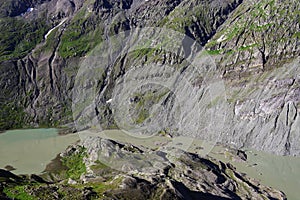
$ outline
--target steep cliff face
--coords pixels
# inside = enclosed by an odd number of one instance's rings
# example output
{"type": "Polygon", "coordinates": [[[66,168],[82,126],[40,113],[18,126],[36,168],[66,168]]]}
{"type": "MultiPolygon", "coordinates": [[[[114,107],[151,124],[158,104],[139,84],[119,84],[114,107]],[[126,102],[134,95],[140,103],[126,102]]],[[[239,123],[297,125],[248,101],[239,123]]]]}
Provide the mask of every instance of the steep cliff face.
{"type": "MultiPolygon", "coordinates": [[[[2,128],[18,127],[26,125],[35,126],[39,124],[50,125],[64,124],[71,121],[71,92],[76,74],[84,55],[109,36],[128,29],[137,27],[161,25],[178,23],[178,30],[185,32],[185,23],[190,22],[190,17],[183,17],[180,22],[173,22],[181,16],[184,9],[180,9],[180,1],[153,1],[149,2],[139,1],[116,1],[52,1],[36,6],[34,11],[27,13],[22,17],[5,18],[1,21],[11,28],[20,38],[3,31],[3,35],[9,35],[3,38],[3,42],[9,41],[3,48],[1,56],[1,68],[6,75],[1,76],[3,104],[3,110],[1,120],[2,128]],[[22,36],[22,27],[34,25],[40,20],[41,26],[26,30],[22,36]],[[35,40],[31,39],[31,30],[38,30],[35,40]],[[165,21],[164,17],[169,15],[178,6],[171,18],[165,21]],[[4,21],[9,20],[21,25],[17,28],[10,23],[4,21]],[[20,118],[17,113],[25,113],[20,118]],[[11,37],[17,42],[11,42],[11,37]],[[18,112],[9,112],[12,110],[18,110],[18,112]],[[25,42],[22,37],[28,38],[25,42]]],[[[223,2],[221,7],[211,7],[206,1],[206,6],[200,2],[184,3],[187,11],[195,4],[203,11],[206,7],[216,13],[222,10],[229,10],[216,19],[209,12],[204,16],[208,18],[206,23],[200,21],[200,13],[193,14],[201,25],[211,32],[217,28],[216,24],[221,24],[229,13],[229,11],[234,9],[237,3],[232,1],[226,6],[223,2]]],[[[192,21],[190,26],[195,26],[192,21]]]]}
{"type": "Polygon", "coordinates": [[[228,96],[232,112],[228,115],[228,131],[224,140],[230,141],[239,146],[250,146],[258,149],[271,151],[277,153],[299,155],[299,61],[299,2],[293,1],[286,1],[283,5],[281,1],[250,1],[243,4],[234,12],[232,16],[220,29],[206,46],[211,54],[216,58],[218,65],[223,72],[223,77],[226,81],[228,96]]]}
{"type": "MultiPolygon", "coordinates": [[[[87,119],[93,122],[84,122],[78,128],[87,128],[98,123],[104,128],[110,128],[118,126],[122,128],[135,127],[141,128],[151,124],[160,124],[152,130],[174,134],[187,129],[186,134],[206,139],[217,140],[234,144],[238,147],[252,147],[281,154],[299,155],[299,79],[298,75],[299,57],[299,2],[290,0],[281,1],[269,0],[242,1],[238,0],[219,1],[195,0],[191,1],[179,0],[148,1],[130,0],[116,1],[92,0],[86,1],[53,0],[49,1],[5,1],[10,5],[1,7],[1,25],[6,28],[1,34],[0,69],[2,74],[0,78],[1,96],[0,129],[31,126],[59,126],[73,121],[73,114],[76,119],[87,119]],[[129,48],[118,57],[108,53],[114,60],[113,64],[103,53],[103,62],[109,63],[95,74],[99,76],[92,89],[96,96],[93,101],[87,101],[90,107],[79,101],[75,103],[76,109],[71,109],[74,98],[73,89],[83,89],[76,73],[91,61],[91,55],[98,53],[96,49],[109,50],[105,45],[122,44],[126,41],[135,41],[134,50],[129,48]],[[121,94],[127,94],[121,83],[128,77],[133,76],[143,82],[155,77],[157,68],[146,68],[150,65],[177,66],[176,71],[159,71],[161,75],[167,77],[179,72],[179,76],[188,77],[192,86],[180,85],[174,79],[171,85],[150,85],[139,88],[128,96],[130,105],[116,106],[121,98],[121,94]],[[135,35],[138,28],[155,27],[162,28],[172,36],[172,30],[187,36],[160,44],[142,43],[129,37],[135,35]],[[204,57],[213,60],[207,69],[195,75],[191,66],[199,65],[203,60],[194,57],[193,52],[199,52],[201,44],[208,50],[204,57]],[[206,99],[204,94],[209,85],[213,85],[214,80],[223,84],[211,87],[210,93],[222,93],[206,99]],[[179,95],[184,103],[183,112],[178,112],[174,104],[179,95]],[[131,116],[129,121],[121,121],[115,116],[126,117],[120,111],[127,113],[131,116]],[[79,117],[88,106],[88,117],[79,117]],[[193,91],[198,93],[190,98],[184,95],[193,91]],[[197,109],[204,109],[202,118],[198,116],[197,109]],[[121,37],[124,41],[117,40],[124,30],[128,35],[121,37]],[[212,125],[216,130],[211,134],[207,134],[212,128],[204,129],[212,125]],[[180,48],[166,48],[171,42],[180,48]],[[133,75],[131,69],[138,69],[139,75],[133,75]],[[221,119],[212,114],[220,112],[221,119]],[[26,12],[29,7],[35,8],[26,12]],[[160,105],[158,110],[154,105],[160,105]]],[[[153,39],[156,35],[150,37],[145,30],[136,37],[146,39],[153,39]]],[[[114,51],[120,53],[120,47],[115,46],[114,51]]],[[[87,86],[88,81],[82,85],[87,86]]]]}

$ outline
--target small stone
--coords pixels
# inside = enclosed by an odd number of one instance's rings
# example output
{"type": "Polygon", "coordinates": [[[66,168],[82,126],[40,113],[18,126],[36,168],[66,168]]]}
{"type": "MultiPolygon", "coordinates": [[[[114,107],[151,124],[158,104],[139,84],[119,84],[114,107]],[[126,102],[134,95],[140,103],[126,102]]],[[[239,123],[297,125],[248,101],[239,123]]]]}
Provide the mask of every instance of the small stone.
{"type": "Polygon", "coordinates": [[[4,168],[8,171],[12,171],[17,169],[15,168],[14,167],[10,165],[6,165],[4,168]]]}
{"type": "Polygon", "coordinates": [[[74,180],[70,178],[68,180],[68,184],[73,185],[77,184],[78,183],[74,180]]]}

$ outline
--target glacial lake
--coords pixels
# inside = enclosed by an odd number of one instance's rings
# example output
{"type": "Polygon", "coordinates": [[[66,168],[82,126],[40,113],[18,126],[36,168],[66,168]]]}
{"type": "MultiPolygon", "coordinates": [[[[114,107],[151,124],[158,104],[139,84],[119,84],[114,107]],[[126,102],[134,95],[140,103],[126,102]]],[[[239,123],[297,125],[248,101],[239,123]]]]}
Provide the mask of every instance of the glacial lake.
{"type": "Polygon", "coordinates": [[[72,134],[60,136],[57,129],[51,129],[35,129],[13,130],[7,131],[0,134],[0,168],[4,168],[5,166],[9,165],[15,168],[12,172],[16,174],[33,174],[31,173],[39,174],[44,170],[46,166],[50,161],[56,157],[56,155],[65,150],[70,144],[74,143],[79,140],[78,134],[72,134]]]}
{"type": "Polygon", "coordinates": [[[219,147],[215,147],[209,156],[211,156],[224,162],[229,162],[238,169],[237,171],[245,173],[249,177],[253,178],[259,181],[262,185],[269,186],[284,192],[286,195],[288,200],[299,200],[300,176],[300,157],[280,156],[250,149],[246,149],[245,151],[248,157],[247,162],[241,162],[230,160],[223,155],[218,153],[225,151],[225,148],[219,147]]]}
{"type": "MultiPolygon", "coordinates": [[[[78,134],[74,134],[59,136],[57,129],[30,129],[26,130],[13,130],[0,134],[0,168],[4,168],[7,164],[17,168],[13,172],[17,174],[29,174],[34,173],[38,174],[42,172],[50,161],[55,158],[57,154],[65,150],[71,144],[79,140],[89,136],[98,136],[119,141],[128,142],[137,145],[141,145],[154,148],[167,143],[173,140],[174,144],[183,143],[184,149],[195,153],[199,153],[199,147],[205,147],[206,143],[200,140],[193,140],[182,138],[170,138],[157,136],[146,138],[131,137],[127,134],[119,130],[113,130],[95,133],[94,131],[87,130],[78,134]],[[185,147],[184,143],[188,144],[185,147]]],[[[248,157],[247,162],[238,162],[230,160],[220,153],[226,151],[226,147],[216,146],[212,149],[208,149],[210,156],[225,162],[229,162],[235,166],[239,172],[245,173],[250,177],[260,181],[261,184],[273,187],[284,192],[287,196],[287,200],[298,200],[300,184],[300,158],[284,156],[279,156],[253,150],[246,150],[248,157]]],[[[209,144],[207,148],[212,148],[209,144]]]]}

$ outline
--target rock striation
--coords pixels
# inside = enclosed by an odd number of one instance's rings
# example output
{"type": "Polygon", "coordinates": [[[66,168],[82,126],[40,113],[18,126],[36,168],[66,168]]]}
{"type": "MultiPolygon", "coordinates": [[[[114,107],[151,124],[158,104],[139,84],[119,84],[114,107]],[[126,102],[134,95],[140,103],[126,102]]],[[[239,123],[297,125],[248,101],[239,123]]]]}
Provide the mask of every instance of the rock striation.
{"type": "MultiPolygon", "coordinates": [[[[181,134],[176,124],[182,124],[190,136],[231,144],[238,148],[249,147],[278,154],[299,156],[299,79],[298,75],[299,57],[299,2],[292,0],[254,0],[250,1],[234,0],[223,1],[193,0],[159,1],[121,0],[123,1],[105,0],[74,1],[64,0],[32,1],[2,0],[0,25],[7,28],[1,31],[0,68],[0,129],[46,126],[67,126],[75,129],[78,117],[84,111],[89,109],[94,110],[88,121],[96,121],[104,128],[120,128],[120,123],[115,118],[116,112],[107,102],[114,101],[114,89],[135,66],[145,70],[138,75],[147,80],[157,72],[147,68],[149,64],[177,66],[177,72],[184,77],[189,70],[187,58],[193,58],[193,53],[199,50],[196,44],[205,48],[207,54],[215,64],[206,76],[192,77],[191,83],[197,92],[194,100],[181,99],[189,103],[183,109],[186,113],[176,113],[176,96],[171,92],[157,86],[148,86],[148,94],[145,88],[129,97],[134,100],[129,110],[132,115],[132,121],[122,125],[121,129],[128,126],[142,127],[147,125],[153,113],[157,115],[155,123],[162,122],[167,125],[156,131],[171,136],[181,134]],[[72,110],[74,90],[79,69],[93,51],[115,41],[113,37],[126,31],[130,33],[139,28],[146,27],[164,28],[184,34],[194,42],[184,38],[170,42],[186,44],[177,53],[164,51],[161,44],[144,44],[138,49],[120,56],[113,65],[107,66],[98,78],[94,89],[96,96],[93,104],[77,106],[78,112],[72,110]],[[201,86],[209,80],[214,81],[210,76],[218,77],[224,88],[221,101],[215,96],[209,99],[196,100],[206,88],[201,86]],[[205,105],[198,113],[204,112],[204,117],[197,121],[196,113],[187,114],[199,105],[205,105]],[[158,112],[154,113],[155,105],[161,106],[158,112]],[[213,131],[211,127],[207,128],[210,124],[217,129],[213,131]],[[34,9],[26,12],[29,7],[34,9]],[[219,115],[223,118],[221,123],[219,115]]],[[[176,91],[189,91],[179,83],[176,91]]],[[[80,126],[83,130],[91,125],[86,121],[86,126],[80,126]]],[[[168,76],[167,72],[161,72],[164,76],[168,76]]],[[[211,89],[218,91],[216,86],[211,89]]],[[[89,86],[87,81],[84,86],[89,86]]]]}

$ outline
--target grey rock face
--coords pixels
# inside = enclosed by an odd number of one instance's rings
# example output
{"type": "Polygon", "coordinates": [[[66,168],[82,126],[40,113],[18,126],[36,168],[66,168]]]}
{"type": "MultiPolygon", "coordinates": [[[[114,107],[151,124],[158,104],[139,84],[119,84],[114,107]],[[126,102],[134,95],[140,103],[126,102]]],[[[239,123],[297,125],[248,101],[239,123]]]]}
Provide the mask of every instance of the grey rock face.
{"type": "MultiPolygon", "coordinates": [[[[240,1],[236,0],[224,1],[188,0],[168,1],[141,1],[135,0],[109,1],[62,1],[61,0],[31,2],[37,10],[26,15],[22,20],[29,20],[43,19],[48,27],[48,37],[34,47],[28,55],[1,61],[0,68],[2,74],[0,78],[1,110],[0,129],[7,129],[14,127],[47,125],[52,126],[64,125],[79,119],[87,119],[80,128],[85,129],[98,123],[103,128],[121,128],[146,133],[141,127],[147,127],[151,130],[172,136],[179,134],[232,144],[238,147],[249,147],[284,155],[299,155],[299,79],[298,75],[299,57],[299,2],[290,0],[280,1],[240,1]],[[82,63],[89,61],[87,55],[108,44],[123,44],[113,36],[128,30],[130,36],[151,39],[151,32],[132,35],[137,28],[156,27],[175,30],[190,37],[192,42],[185,38],[177,38],[172,40],[168,50],[164,49],[164,39],[154,44],[142,43],[138,40],[134,49],[125,49],[115,46],[116,53],[122,53],[119,58],[115,55],[101,54],[101,64],[110,64],[112,57],[115,62],[102,68],[101,72],[93,73],[99,75],[97,81],[85,82],[80,89],[87,89],[93,82],[93,102],[86,98],[89,105],[79,105],[80,101],[74,102],[74,94],[83,95],[76,90],[76,76],[82,63]],[[133,94],[128,88],[134,89],[135,83],[143,83],[158,77],[162,77],[172,85],[152,84],[138,88],[133,94]],[[192,53],[200,51],[195,42],[206,47],[208,55],[200,59],[192,53]],[[170,79],[177,74],[189,81],[186,85],[178,79],[170,79]],[[136,82],[127,81],[129,88],[123,87],[127,77],[136,77],[136,82]],[[198,74],[193,72],[194,65],[204,67],[198,74]],[[217,65],[205,65],[205,58],[210,59],[217,65]],[[156,66],[172,66],[174,71],[164,68],[157,70],[156,66]],[[71,104],[76,105],[78,112],[72,113],[71,104]],[[125,94],[128,94],[128,101],[121,101],[125,94]],[[89,115],[83,116],[86,110],[89,115]],[[181,99],[178,105],[178,95],[181,99]]],[[[13,7],[9,12],[15,12],[13,7]]]]}
{"type": "Polygon", "coordinates": [[[0,9],[0,17],[7,17],[5,16],[14,17],[20,15],[28,10],[28,8],[32,8],[45,2],[50,1],[48,0],[22,0],[24,1],[18,0],[1,0],[0,3],[1,4],[0,9]]]}
{"type": "Polygon", "coordinates": [[[253,75],[252,77],[262,78],[263,75],[265,79],[260,82],[262,86],[256,87],[257,83],[253,81],[249,81],[242,86],[232,86],[231,83],[228,84],[231,89],[236,92],[234,99],[235,99],[230,105],[232,111],[228,116],[226,133],[223,142],[225,139],[228,143],[232,143],[239,147],[250,147],[279,154],[292,155],[299,155],[299,149],[295,146],[299,146],[299,130],[295,128],[298,126],[298,119],[299,111],[298,107],[299,103],[298,84],[298,71],[299,61],[297,58],[294,62],[272,72],[268,71],[258,75],[253,75]]]}
{"type": "MultiPolygon", "coordinates": [[[[84,24],[81,31],[89,30],[89,35],[96,31],[92,27],[99,26],[100,33],[104,34],[103,38],[107,38],[109,34],[118,32],[139,26],[158,26],[159,21],[164,25],[163,18],[176,8],[175,14],[178,15],[180,11],[180,1],[173,2],[165,1],[137,2],[123,2],[126,8],[121,9],[120,5],[111,6],[107,9],[101,9],[102,2],[98,1],[93,4],[83,4],[83,1],[50,1],[36,6],[34,12],[28,14],[27,18],[37,19],[41,18],[54,27],[52,34],[49,35],[47,40],[36,46],[31,53],[23,58],[10,60],[1,62],[1,68],[4,72],[1,78],[1,83],[6,84],[2,89],[4,99],[1,102],[3,108],[7,101],[16,106],[7,105],[7,110],[13,110],[20,109],[24,114],[23,119],[19,124],[28,124],[31,126],[36,126],[43,124],[53,125],[64,124],[71,121],[70,117],[72,89],[79,64],[83,59],[75,54],[70,57],[62,58],[61,49],[68,38],[64,37],[67,31],[80,31],[72,27],[82,22],[71,20],[82,13],[91,13],[91,15],[83,19],[84,24]],[[108,26],[103,28],[104,23],[108,26]],[[64,22],[59,27],[60,22],[64,22]]],[[[13,127],[13,124],[6,124],[10,121],[17,121],[18,119],[11,120],[3,118],[3,128],[13,127]]],[[[216,20],[220,24],[219,19],[209,18],[213,21],[209,24],[203,24],[200,26],[213,26],[216,20]]],[[[230,4],[228,9],[232,10],[238,5],[232,6],[230,4]]],[[[107,123],[110,124],[109,116],[105,115],[107,123]]],[[[189,3],[185,3],[185,9],[189,9],[189,3]]],[[[106,2],[110,5],[115,5],[116,2],[106,2]]],[[[168,23],[172,23],[172,18],[170,18],[168,23]]],[[[15,113],[11,118],[16,118],[15,113]]],[[[182,24],[178,27],[183,29],[182,24]]],[[[80,37],[88,33],[83,33],[80,37]]],[[[174,58],[170,57],[170,61],[174,58]]],[[[3,116],[7,115],[3,112],[3,116]]],[[[223,18],[226,18],[227,13],[223,18]]]]}
{"type": "Polygon", "coordinates": [[[224,23],[217,33],[206,46],[213,52],[219,67],[223,72],[223,77],[226,81],[228,99],[231,112],[228,115],[226,124],[228,125],[222,140],[240,147],[249,147],[257,149],[285,155],[299,155],[299,149],[295,146],[299,146],[299,130],[294,128],[298,126],[299,104],[299,48],[299,37],[294,35],[299,32],[299,22],[297,22],[298,15],[293,10],[299,8],[299,2],[287,1],[285,5],[278,1],[271,2],[267,1],[258,2],[255,1],[251,2],[244,2],[233,14],[234,17],[224,23]],[[291,9],[287,12],[283,11],[287,4],[292,4],[291,9]]]}
{"type": "Polygon", "coordinates": [[[158,199],[164,199],[168,196],[173,199],[187,199],[210,198],[216,199],[220,198],[241,199],[253,198],[258,199],[270,198],[279,199],[285,199],[284,194],[267,187],[258,184],[245,176],[238,173],[230,164],[226,164],[207,158],[202,158],[195,154],[188,153],[180,150],[173,150],[171,154],[168,149],[162,148],[155,150],[151,150],[144,147],[143,150],[126,143],[122,143],[97,137],[88,137],[82,143],[87,150],[89,158],[85,165],[90,166],[96,163],[103,162],[109,167],[116,169],[121,169],[121,177],[124,177],[122,181],[119,189],[109,191],[104,194],[108,197],[128,198],[135,194],[137,199],[143,198],[139,195],[144,195],[144,198],[149,199],[155,195],[161,197],[158,199]],[[137,163],[133,163],[131,157],[140,157],[140,163],[146,163],[151,165],[140,165],[137,163]],[[120,159],[124,159],[126,162],[115,164],[120,159]],[[107,162],[107,161],[113,158],[113,162],[107,162]],[[93,156],[98,153],[98,157],[93,156]],[[125,148],[131,146],[131,149],[125,148]]]}

